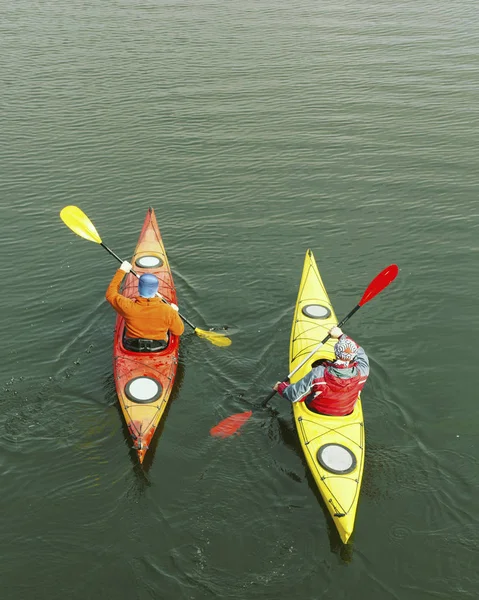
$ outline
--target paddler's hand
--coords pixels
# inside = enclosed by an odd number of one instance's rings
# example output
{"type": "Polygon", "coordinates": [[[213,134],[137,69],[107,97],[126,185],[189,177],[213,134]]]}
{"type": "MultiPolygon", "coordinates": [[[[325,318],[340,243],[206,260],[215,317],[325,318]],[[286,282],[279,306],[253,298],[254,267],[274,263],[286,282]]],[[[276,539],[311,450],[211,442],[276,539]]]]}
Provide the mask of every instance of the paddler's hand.
{"type": "Polygon", "coordinates": [[[179,310],[178,306],[176,304],[172,303],[170,303],[171,308],[172,308],[176,311],[178,312],[179,310]]]}
{"type": "Polygon", "coordinates": [[[289,380],[288,377],[286,381],[280,381],[276,383],[272,388],[282,396],[284,391],[289,385],[289,380]]]}
{"type": "Polygon", "coordinates": [[[129,273],[131,271],[132,267],[131,263],[130,263],[127,261],[123,261],[120,266],[119,269],[125,272],[125,273],[129,273]]]}
{"type": "Polygon", "coordinates": [[[342,330],[338,327],[336,326],[334,326],[330,329],[329,334],[332,338],[339,339],[343,334],[342,330]]]}

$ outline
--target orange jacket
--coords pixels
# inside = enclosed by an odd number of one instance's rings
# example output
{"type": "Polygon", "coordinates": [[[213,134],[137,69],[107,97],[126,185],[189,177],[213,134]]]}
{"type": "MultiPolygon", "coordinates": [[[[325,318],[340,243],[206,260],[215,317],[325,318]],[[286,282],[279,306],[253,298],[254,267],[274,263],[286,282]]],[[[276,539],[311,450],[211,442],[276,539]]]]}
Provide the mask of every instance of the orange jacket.
{"type": "Polygon", "coordinates": [[[184,325],[177,311],[166,304],[158,297],[150,298],[137,297],[133,299],[127,298],[119,292],[125,272],[118,269],[109,285],[105,295],[106,299],[119,314],[124,317],[126,324],[126,332],[128,337],[161,340],[166,340],[168,330],[175,335],[181,335],[184,330],[184,325]]]}

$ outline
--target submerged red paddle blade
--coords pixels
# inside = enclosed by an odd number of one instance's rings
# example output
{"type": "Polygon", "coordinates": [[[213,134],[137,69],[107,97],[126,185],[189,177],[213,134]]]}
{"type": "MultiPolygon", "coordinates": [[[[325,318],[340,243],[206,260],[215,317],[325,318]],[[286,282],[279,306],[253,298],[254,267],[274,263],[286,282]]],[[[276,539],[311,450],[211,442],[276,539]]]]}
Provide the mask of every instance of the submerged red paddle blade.
{"type": "Polygon", "coordinates": [[[223,420],[217,425],[210,430],[210,435],[217,437],[224,438],[228,437],[237,433],[239,429],[252,415],[252,411],[247,411],[242,413],[238,413],[230,416],[223,420]]]}

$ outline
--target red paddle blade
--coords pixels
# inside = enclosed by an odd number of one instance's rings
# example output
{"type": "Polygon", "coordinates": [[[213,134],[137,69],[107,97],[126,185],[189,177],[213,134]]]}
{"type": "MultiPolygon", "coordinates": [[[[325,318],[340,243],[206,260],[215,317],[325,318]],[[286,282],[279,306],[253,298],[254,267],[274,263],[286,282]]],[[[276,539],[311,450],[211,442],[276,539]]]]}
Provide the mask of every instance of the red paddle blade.
{"type": "Polygon", "coordinates": [[[391,283],[396,277],[398,275],[399,269],[396,264],[392,264],[379,273],[368,286],[359,303],[359,306],[362,306],[373,298],[391,283]]]}
{"type": "Polygon", "coordinates": [[[238,432],[239,428],[252,416],[252,411],[248,411],[243,413],[238,413],[230,416],[223,420],[217,425],[210,430],[210,434],[215,437],[226,438],[231,436],[238,432]]]}

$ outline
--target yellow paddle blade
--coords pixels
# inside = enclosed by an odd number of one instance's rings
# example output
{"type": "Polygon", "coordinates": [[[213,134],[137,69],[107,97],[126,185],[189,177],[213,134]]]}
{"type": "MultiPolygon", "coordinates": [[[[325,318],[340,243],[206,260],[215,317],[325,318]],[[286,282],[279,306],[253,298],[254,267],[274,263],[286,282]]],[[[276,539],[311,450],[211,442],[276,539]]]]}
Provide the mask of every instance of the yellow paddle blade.
{"type": "Polygon", "coordinates": [[[96,229],[90,220],[80,208],[71,205],[63,208],[60,213],[60,217],[65,224],[75,233],[81,237],[99,244],[103,243],[96,229]]]}
{"type": "Polygon", "coordinates": [[[219,346],[224,347],[231,346],[232,340],[225,335],[216,332],[208,331],[203,330],[195,327],[195,332],[199,337],[204,338],[208,340],[213,344],[219,346]]]}

